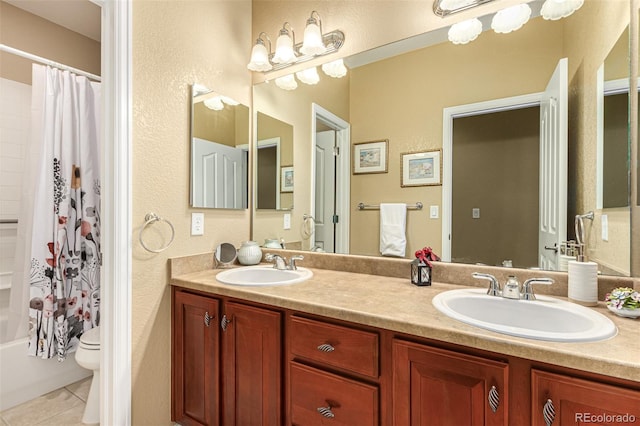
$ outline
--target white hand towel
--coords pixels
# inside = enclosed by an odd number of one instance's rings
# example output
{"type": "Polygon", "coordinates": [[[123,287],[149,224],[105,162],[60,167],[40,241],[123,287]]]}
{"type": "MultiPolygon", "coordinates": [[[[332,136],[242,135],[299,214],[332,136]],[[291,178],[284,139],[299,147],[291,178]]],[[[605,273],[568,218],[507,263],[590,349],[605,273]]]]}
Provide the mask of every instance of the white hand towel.
{"type": "Polygon", "coordinates": [[[380,203],[380,251],[383,256],[405,257],[406,241],[405,231],[406,225],[406,204],[394,203],[380,203]]]}

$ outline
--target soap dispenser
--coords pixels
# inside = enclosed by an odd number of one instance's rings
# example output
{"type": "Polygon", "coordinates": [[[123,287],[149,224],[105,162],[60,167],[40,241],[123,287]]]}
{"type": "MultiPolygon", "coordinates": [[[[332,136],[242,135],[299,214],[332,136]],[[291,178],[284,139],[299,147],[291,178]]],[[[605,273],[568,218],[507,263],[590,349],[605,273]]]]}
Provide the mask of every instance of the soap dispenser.
{"type": "Polygon", "coordinates": [[[520,285],[518,279],[514,275],[510,275],[503,289],[502,294],[503,298],[516,299],[520,299],[520,285]]]}

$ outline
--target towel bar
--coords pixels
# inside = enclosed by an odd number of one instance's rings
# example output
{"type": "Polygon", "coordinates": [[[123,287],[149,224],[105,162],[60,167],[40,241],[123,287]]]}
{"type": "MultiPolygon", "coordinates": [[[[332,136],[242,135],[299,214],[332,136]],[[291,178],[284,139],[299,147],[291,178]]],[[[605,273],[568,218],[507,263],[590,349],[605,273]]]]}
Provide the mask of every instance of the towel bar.
{"type": "MultiPolygon", "coordinates": [[[[378,205],[367,205],[361,202],[357,206],[359,210],[375,209],[379,209],[381,207],[378,205]]],[[[417,202],[413,205],[411,205],[407,204],[407,209],[412,210],[421,210],[423,207],[423,203],[419,202],[417,202]]]]}

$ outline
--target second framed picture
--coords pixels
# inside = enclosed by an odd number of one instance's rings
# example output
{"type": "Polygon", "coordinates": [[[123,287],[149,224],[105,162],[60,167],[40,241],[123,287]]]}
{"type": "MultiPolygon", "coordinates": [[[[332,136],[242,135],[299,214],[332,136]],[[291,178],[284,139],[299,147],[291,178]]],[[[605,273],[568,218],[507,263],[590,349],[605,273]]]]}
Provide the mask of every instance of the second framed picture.
{"type": "Polygon", "coordinates": [[[382,173],[387,173],[388,153],[388,140],[381,140],[379,141],[363,142],[354,144],[353,163],[353,174],[382,173]]]}
{"type": "Polygon", "coordinates": [[[285,193],[289,192],[293,192],[294,187],[293,178],[293,166],[282,166],[281,169],[281,179],[280,177],[281,187],[280,192],[285,193]]]}
{"type": "Polygon", "coordinates": [[[441,163],[441,150],[435,150],[431,151],[403,153],[401,153],[401,187],[418,186],[441,185],[441,178],[442,174],[441,163]]]}

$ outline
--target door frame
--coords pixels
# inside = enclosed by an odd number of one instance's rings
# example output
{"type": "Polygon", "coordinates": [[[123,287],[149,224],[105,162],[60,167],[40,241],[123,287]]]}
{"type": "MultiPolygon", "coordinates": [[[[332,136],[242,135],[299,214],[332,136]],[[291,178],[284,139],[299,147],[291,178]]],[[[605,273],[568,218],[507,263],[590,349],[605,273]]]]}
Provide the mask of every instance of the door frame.
{"type": "MultiPolygon", "coordinates": [[[[350,217],[350,183],[351,161],[350,138],[350,124],[346,121],[317,104],[312,102],[311,142],[310,149],[311,155],[310,204],[310,214],[315,213],[315,181],[316,171],[315,167],[316,161],[315,155],[316,135],[316,119],[336,131],[336,144],[339,150],[340,154],[336,163],[337,186],[336,191],[336,213],[340,218],[336,228],[335,240],[336,253],[348,254],[350,245],[349,239],[350,217]]],[[[310,240],[311,248],[315,243],[315,235],[311,235],[310,240]]]]}
{"type": "Polygon", "coordinates": [[[443,160],[442,213],[442,261],[451,262],[451,239],[452,217],[452,176],[453,124],[453,119],[460,118],[537,106],[541,104],[543,92],[529,94],[491,100],[445,108],[443,110],[443,160]]]}

